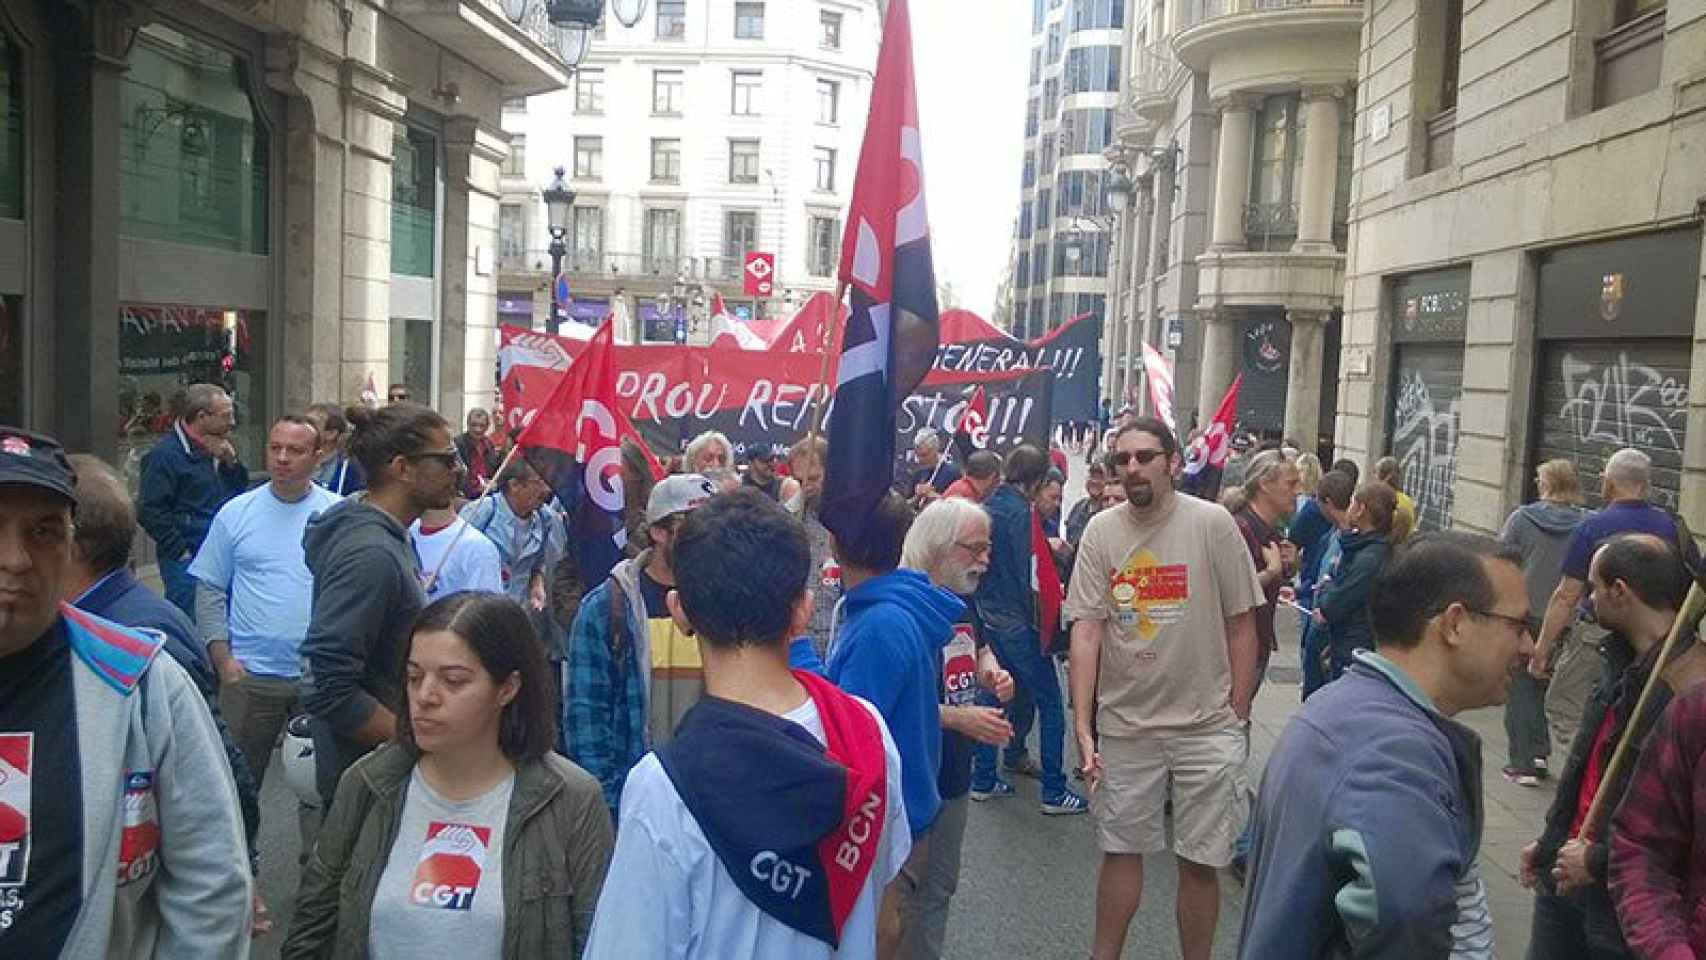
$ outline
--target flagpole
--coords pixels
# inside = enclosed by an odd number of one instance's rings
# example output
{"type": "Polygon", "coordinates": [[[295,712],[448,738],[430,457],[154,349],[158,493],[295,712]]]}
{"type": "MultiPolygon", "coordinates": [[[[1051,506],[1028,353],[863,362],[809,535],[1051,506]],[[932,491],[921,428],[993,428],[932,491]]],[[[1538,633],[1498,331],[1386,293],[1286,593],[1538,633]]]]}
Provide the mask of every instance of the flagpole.
{"type": "Polygon", "coordinates": [[[823,415],[831,394],[827,380],[834,339],[835,325],[839,322],[842,304],[847,288],[847,283],[843,281],[838,283],[835,298],[830,315],[825,321],[823,334],[820,345],[821,355],[817,385],[823,392],[818,404],[814,410],[810,428],[807,435],[807,447],[813,446],[820,433],[823,415]]]}

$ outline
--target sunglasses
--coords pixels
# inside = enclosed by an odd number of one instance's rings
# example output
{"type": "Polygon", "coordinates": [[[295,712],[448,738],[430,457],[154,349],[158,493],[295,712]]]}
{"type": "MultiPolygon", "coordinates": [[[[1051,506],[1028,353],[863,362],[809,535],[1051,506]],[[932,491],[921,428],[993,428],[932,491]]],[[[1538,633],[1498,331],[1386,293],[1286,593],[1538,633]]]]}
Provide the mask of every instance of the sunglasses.
{"type": "Polygon", "coordinates": [[[454,448],[446,451],[427,451],[414,454],[408,458],[412,460],[435,460],[447,469],[454,469],[460,462],[460,456],[454,448]]]}
{"type": "Polygon", "coordinates": [[[1166,452],[1161,450],[1141,450],[1139,451],[1117,451],[1110,455],[1112,463],[1117,467],[1124,467],[1134,460],[1141,466],[1147,466],[1159,458],[1166,456],[1166,452]]]}

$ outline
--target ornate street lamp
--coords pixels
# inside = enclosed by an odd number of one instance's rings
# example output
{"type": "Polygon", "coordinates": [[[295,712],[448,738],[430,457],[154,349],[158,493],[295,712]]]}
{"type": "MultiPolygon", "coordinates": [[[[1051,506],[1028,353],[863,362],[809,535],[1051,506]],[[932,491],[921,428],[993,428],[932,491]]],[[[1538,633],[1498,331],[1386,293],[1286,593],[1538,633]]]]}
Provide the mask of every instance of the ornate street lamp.
{"type": "Polygon", "coordinates": [[[1134,192],[1134,185],[1121,166],[1116,166],[1110,172],[1105,191],[1109,208],[1117,215],[1123,212],[1128,206],[1134,192]]]}
{"type": "Polygon", "coordinates": [[[540,193],[547,208],[548,228],[551,238],[548,251],[552,259],[552,270],[550,290],[551,304],[548,325],[549,334],[556,335],[559,331],[563,317],[558,285],[562,277],[562,263],[566,253],[565,239],[576,194],[569,188],[565,178],[565,169],[559,166],[554,169],[554,181],[540,193]]]}

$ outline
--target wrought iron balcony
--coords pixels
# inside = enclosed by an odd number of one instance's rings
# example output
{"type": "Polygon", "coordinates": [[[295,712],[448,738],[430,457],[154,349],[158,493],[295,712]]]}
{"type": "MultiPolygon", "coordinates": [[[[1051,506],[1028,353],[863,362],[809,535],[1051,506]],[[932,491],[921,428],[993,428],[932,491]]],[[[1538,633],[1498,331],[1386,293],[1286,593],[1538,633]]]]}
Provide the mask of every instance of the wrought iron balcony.
{"type": "Polygon", "coordinates": [[[1299,210],[1298,205],[1293,203],[1270,202],[1246,204],[1243,217],[1244,230],[1247,242],[1255,249],[1269,249],[1270,242],[1276,240],[1289,240],[1297,237],[1299,210]]]}

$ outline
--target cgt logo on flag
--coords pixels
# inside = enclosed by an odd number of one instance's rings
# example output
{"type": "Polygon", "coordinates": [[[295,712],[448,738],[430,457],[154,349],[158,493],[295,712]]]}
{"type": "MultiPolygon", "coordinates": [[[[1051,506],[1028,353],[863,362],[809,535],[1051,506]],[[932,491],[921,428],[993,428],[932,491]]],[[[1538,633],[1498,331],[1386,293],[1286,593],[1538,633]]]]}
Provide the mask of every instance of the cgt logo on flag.
{"type": "Polygon", "coordinates": [[[769,296],[773,292],[775,271],[774,254],[761,252],[750,252],[745,255],[743,275],[744,279],[743,288],[744,293],[749,296],[769,296]]]}
{"type": "Polygon", "coordinates": [[[410,903],[427,908],[463,911],[470,910],[485,865],[491,831],[489,827],[435,821],[429,823],[426,840],[421,849],[415,877],[410,889],[410,903]]]}
{"type": "Polygon", "coordinates": [[[33,749],[33,733],[0,733],[0,890],[21,887],[27,878],[30,847],[31,806],[31,765],[33,749]]]}
{"type": "Polygon", "coordinates": [[[161,835],[154,786],[154,771],[132,771],[126,774],[122,807],[123,811],[122,831],[116,882],[120,887],[146,880],[152,876],[158,863],[158,848],[161,835]]]}

